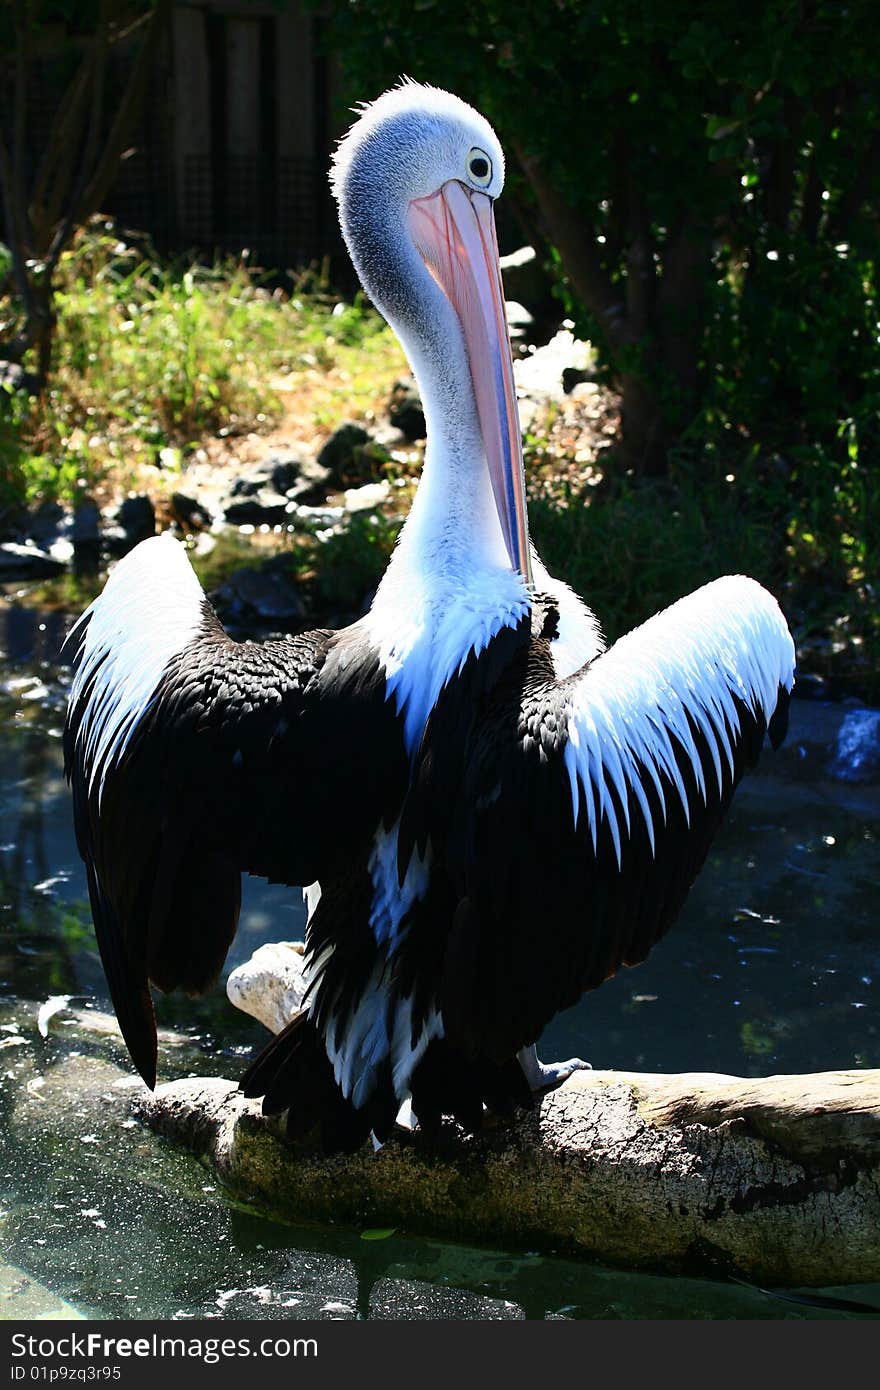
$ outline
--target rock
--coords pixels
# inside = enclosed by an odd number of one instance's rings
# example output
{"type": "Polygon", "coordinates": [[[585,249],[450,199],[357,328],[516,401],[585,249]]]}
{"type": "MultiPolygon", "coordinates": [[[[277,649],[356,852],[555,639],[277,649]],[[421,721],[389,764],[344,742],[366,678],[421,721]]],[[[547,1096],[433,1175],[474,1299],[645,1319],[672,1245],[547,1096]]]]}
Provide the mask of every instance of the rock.
{"type": "Polygon", "coordinates": [[[73,564],[76,575],[81,577],[98,574],[100,568],[101,550],[100,511],[93,499],[85,497],[80,500],[75,509],[73,520],[73,564]]]}
{"type": "Polygon", "coordinates": [[[514,362],[514,374],[518,392],[530,399],[540,401],[561,400],[564,394],[563,383],[563,374],[566,369],[589,370],[592,362],[592,350],[589,344],[575,338],[569,329],[561,329],[548,343],[528,356],[514,362]]]}
{"type": "Polygon", "coordinates": [[[522,304],[515,300],[505,300],[505,313],[510,339],[517,339],[523,337],[526,331],[534,322],[533,316],[522,304]]]}
{"type": "MultiPolygon", "coordinates": [[[[229,498],[250,498],[265,490],[266,484],[266,478],[262,471],[249,476],[242,475],[235,479],[232,484],[229,493],[229,498]]],[[[228,509],[228,505],[223,506],[224,514],[228,509]]]]}
{"type": "Polygon", "coordinates": [[[420,395],[414,378],[395,382],[389,403],[388,414],[390,425],[400,431],[407,441],[414,442],[426,438],[426,425],[420,395]]]}
{"type": "Polygon", "coordinates": [[[43,550],[29,540],[23,544],[15,542],[7,542],[0,544],[0,582],[20,580],[34,580],[53,577],[65,571],[66,565],[65,561],[54,556],[47,550],[43,550]]]}
{"type": "Polygon", "coordinates": [[[155,508],[149,496],[142,494],[126,497],[120,505],[117,514],[117,523],[122,528],[133,545],[154,535],[156,528],[155,508]]]}
{"type": "Polygon", "coordinates": [[[331,480],[340,485],[353,481],[359,476],[359,463],[361,452],[370,442],[370,435],[362,426],[355,422],[345,422],[329,437],[319,452],[317,461],[320,466],[327,469],[331,480]]]}
{"type": "Polygon", "coordinates": [[[227,996],[234,1006],[254,1017],[273,1033],[279,1033],[300,1010],[305,991],[303,943],[269,943],[259,948],[250,959],[231,973],[227,981],[227,996]]]}
{"type": "Polygon", "coordinates": [[[277,455],[270,455],[253,466],[251,471],[235,478],[228,493],[232,497],[249,497],[265,491],[276,493],[280,497],[284,497],[298,482],[306,465],[296,458],[277,455]]]}
{"type": "Polygon", "coordinates": [[[412,457],[413,446],[401,430],[387,422],[379,421],[373,431],[373,440],[390,458],[394,456],[395,451],[406,453],[407,457],[412,457]]]}
{"type": "Polygon", "coordinates": [[[225,503],[223,508],[225,519],[228,523],[235,524],[274,525],[283,523],[287,518],[288,501],[273,491],[262,489],[248,495],[241,496],[225,503]]]}
{"type": "Polygon", "coordinates": [[[180,492],[174,492],[170,500],[170,508],[175,521],[186,532],[191,532],[209,529],[212,523],[212,518],[209,512],[196,500],[180,492]]]}
{"type": "Polygon", "coordinates": [[[116,509],[109,509],[105,514],[102,541],[104,551],[115,557],[122,557],[142,541],[154,535],[156,530],[155,509],[150,498],[143,494],[126,497],[116,509]]]}
{"type": "Polygon", "coordinates": [[[346,489],[344,494],[346,510],[350,513],[373,509],[380,506],[387,500],[390,493],[390,484],[386,481],[375,483],[369,483],[356,488],[346,489]]]}
{"type": "Polygon", "coordinates": [[[829,768],[830,775],[838,780],[853,783],[867,783],[880,781],[880,710],[863,708],[849,710],[844,716],[838,732],[834,755],[829,768]]]}
{"type": "Polygon", "coordinates": [[[343,528],[346,518],[346,508],[338,505],[330,506],[311,506],[294,503],[291,514],[292,520],[301,522],[312,531],[319,530],[326,531],[330,530],[337,532],[343,528]]]}
{"type": "Polygon", "coordinates": [[[326,496],[331,477],[330,469],[315,460],[306,460],[280,455],[270,455],[264,461],[262,468],[265,476],[279,495],[305,502],[321,502],[326,496]]]}
{"type": "Polygon", "coordinates": [[[20,391],[29,395],[38,395],[40,391],[40,382],[39,377],[25,370],[20,364],[3,359],[0,363],[0,389],[5,388],[15,392],[20,391]]]}
{"type": "Polygon", "coordinates": [[[239,627],[274,625],[283,630],[292,630],[303,621],[305,608],[289,570],[286,556],[275,557],[260,567],[250,567],[239,570],[211,597],[215,605],[221,612],[223,622],[239,627]]]}
{"type": "Polygon", "coordinates": [[[583,384],[595,384],[598,376],[596,368],[591,366],[581,367],[568,366],[564,368],[561,376],[563,392],[568,395],[572,394],[576,387],[583,384]]]}
{"type": "Polygon", "coordinates": [[[26,518],[22,533],[42,549],[47,549],[59,538],[70,539],[73,526],[72,513],[57,502],[43,502],[26,518]]]}
{"type": "Polygon", "coordinates": [[[34,544],[62,568],[66,568],[74,559],[76,538],[74,512],[58,503],[47,502],[42,504],[25,520],[21,530],[25,534],[25,544],[34,544]]]}
{"type": "Polygon", "coordinates": [[[256,466],[251,473],[236,478],[231,487],[228,498],[221,505],[226,521],[236,524],[279,524],[287,519],[288,503],[295,502],[304,504],[319,503],[325,499],[331,478],[330,470],[314,460],[304,460],[277,455],[270,455],[256,466]]]}
{"type": "MultiPolygon", "coordinates": [[[[295,458],[286,458],[278,456],[270,456],[264,462],[273,488],[280,496],[285,496],[299,484],[303,476],[303,470],[309,466],[295,458]]],[[[325,479],[330,476],[325,470],[321,470],[325,479]]]]}
{"type": "Polygon", "coordinates": [[[524,246],[500,259],[505,298],[518,301],[541,326],[543,331],[559,323],[560,303],[552,294],[552,279],[545,270],[542,261],[531,246],[524,246]]]}
{"type": "Polygon", "coordinates": [[[303,504],[318,504],[326,499],[332,476],[330,470],[316,460],[307,460],[297,463],[298,474],[292,483],[282,488],[282,481],[286,475],[283,470],[289,466],[282,462],[273,472],[273,482],[277,490],[283,491],[288,498],[303,504]]]}

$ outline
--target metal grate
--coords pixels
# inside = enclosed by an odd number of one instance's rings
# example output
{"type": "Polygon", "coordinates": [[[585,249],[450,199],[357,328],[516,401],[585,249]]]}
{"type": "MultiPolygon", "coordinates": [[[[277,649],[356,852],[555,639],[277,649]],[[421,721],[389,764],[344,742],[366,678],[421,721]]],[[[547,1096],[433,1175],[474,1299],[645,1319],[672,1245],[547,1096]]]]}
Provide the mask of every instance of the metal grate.
{"type": "Polygon", "coordinates": [[[235,254],[247,247],[261,263],[278,267],[306,264],[322,256],[320,204],[322,186],[316,160],[290,157],[279,158],[226,156],[219,168],[209,156],[187,155],[184,167],[183,224],[179,231],[186,241],[206,250],[215,249],[235,254]]]}
{"type": "Polygon", "coordinates": [[[327,248],[322,242],[320,231],[321,218],[318,211],[327,195],[322,176],[314,159],[284,157],[278,160],[278,191],[277,206],[279,250],[282,256],[287,255],[287,264],[303,264],[319,258],[327,248]]]}
{"type": "Polygon", "coordinates": [[[178,241],[204,249],[209,250],[216,244],[213,187],[213,173],[210,157],[191,155],[184,159],[184,183],[181,202],[181,224],[178,229],[178,241]]]}
{"type": "Polygon", "coordinates": [[[167,248],[172,242],[174,231],[171,201],[170,174],[167,161],[158,150],[136,146],[134,154],[122,162],[107,199],[107,209],[122,227],[146,231],[157,246],[167,248]]]}

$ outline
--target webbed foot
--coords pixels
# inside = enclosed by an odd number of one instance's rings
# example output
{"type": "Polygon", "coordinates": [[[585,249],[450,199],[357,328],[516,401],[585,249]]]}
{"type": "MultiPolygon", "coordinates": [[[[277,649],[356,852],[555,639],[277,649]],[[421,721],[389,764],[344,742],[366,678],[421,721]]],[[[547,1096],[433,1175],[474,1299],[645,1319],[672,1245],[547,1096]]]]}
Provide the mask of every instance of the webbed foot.
{"type": "Polygon", "coordinates": [[[579,1058],[571,1058],[565,1061],[553,1063],[542,1063],[537,1056],[535,1046],[521,1050],[518,1054],[518,1059],[531,1089],[538,1094],[544,1094],[558,1087],[576,1071],[593,1069],[591,1063],[579,1058]]]}

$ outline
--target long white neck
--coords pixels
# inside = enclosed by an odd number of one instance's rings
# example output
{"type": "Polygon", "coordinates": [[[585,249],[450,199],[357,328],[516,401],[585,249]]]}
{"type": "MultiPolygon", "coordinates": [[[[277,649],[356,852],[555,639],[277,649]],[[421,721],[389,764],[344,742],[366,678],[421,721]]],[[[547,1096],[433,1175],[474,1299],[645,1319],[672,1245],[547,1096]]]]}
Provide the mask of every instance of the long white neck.
{"type": "Polygon", "coordinates": [[[422,578],[445,588],[447,580],[483,569],[510,568],[484,453],[469,362],[459,319],[443,291],[432,277],[414,247],[406,225],[405,208],[376,197],[376,184],[355,162],[348,174],[340,204],[342,228],[348,247],[365,289],[401,340],[419,386],[427,423],[427,445],[423,472],[411,512],[404,527],[386,580],[404,566],[413,569],[417,559],[422,578]]]}
{"type": "Polygon", "coordinates": [[[510,569],[486,461],[470,370],[456,316],[451,310],[435,324],[431,340],[416,341],[410,325],[394,326],[406,350],[420,390],[426,420],[427,440],[423,469],[409,517],[404,525],[394,559],[418,556],[426,571],[436,575],[438,581],[483,569],[510,569]]]}
{"type": "Polygon", "coordinates": [[[416,251],[405,225],[405,208],[376,197],[376,181],[356,158],[349,167],[340,199],[341,225],[352,259],[368,294],[400,338],[418,383],[425,411],[428,441],[423,471],[414,502],[368,616],[364,620],[376,642],[392,694],[406,714],[406,738],[411,749],[417,747],[426,719],[440,691],[472,649],[481,650],[503,625],[514,625],[528,609],[530,601],[521,575],[510,567],[486,462],[468,358],[458,316],[416,251]]]}

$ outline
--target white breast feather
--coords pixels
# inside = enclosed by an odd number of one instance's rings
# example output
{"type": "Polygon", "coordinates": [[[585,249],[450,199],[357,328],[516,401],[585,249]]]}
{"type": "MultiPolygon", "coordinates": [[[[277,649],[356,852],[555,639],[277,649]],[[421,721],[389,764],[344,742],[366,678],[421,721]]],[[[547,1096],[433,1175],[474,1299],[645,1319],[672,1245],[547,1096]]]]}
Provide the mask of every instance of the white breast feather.
{"type": "Polygon", "coordinates": [[[398,562],[388,569],[369,614],[363,620],[379,652],[386,675],[388,698],[393,697],[404,716],[405,741],[411,755],[417,750],[428,717],[445,685],[462,669],[472,651],[479,655],[504,626],[515,626],[529,609],[529,598],[520,575],[508,569],[476,569],[471,575],[447,576],[427,588],[417,566],[404,565],[398,562]]]}

